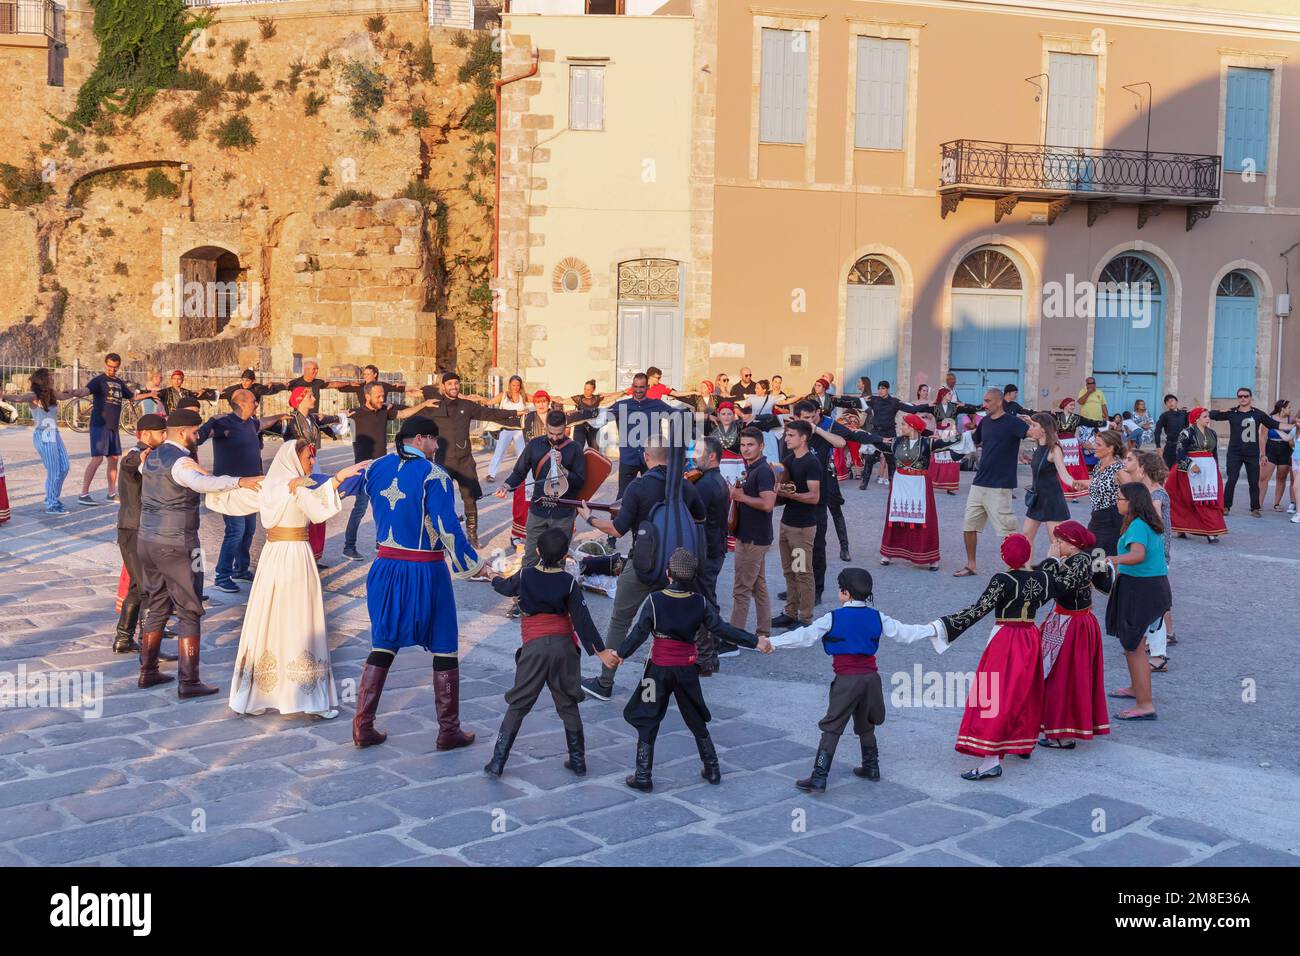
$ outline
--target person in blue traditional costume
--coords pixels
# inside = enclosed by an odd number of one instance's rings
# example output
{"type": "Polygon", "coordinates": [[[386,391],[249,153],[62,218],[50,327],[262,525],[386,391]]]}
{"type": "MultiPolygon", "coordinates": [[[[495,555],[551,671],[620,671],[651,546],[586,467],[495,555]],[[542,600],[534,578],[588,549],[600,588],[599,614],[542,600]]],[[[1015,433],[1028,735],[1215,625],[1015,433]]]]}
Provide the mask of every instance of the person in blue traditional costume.
{"type": "Polygon", "coordinates": [[[364,667],[357,696],[352,738],[358,748],[382,743],[388,736],[373,725],[389,666],[400,648],[418,645],[433,654],[433,679],[439,732],[435,746],[442,751],[470,745],[476,736],[460,729],[459,716],[458,626],[451,577],[467,578],[479,571],[483,562],[469,542],[455,511],[452,477],[436,462],[438,427],[432,420],[418,416],[406,420],[397,434],[394,452],[376,460],[366,471],[366,488],[375,524],[378,552],[367,576],[367,602],[371,625],[372,650],[364,667]]]}

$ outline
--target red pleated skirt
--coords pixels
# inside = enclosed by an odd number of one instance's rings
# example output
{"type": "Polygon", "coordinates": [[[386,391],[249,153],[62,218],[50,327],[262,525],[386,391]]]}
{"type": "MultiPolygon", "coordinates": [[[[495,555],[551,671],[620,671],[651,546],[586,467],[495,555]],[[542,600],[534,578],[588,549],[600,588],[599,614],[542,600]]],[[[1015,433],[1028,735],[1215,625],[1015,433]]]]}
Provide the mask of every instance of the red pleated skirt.
{"type": "Polygon", "coordinates": [[[0,524],[7,522],[11,516],[10,504],[7,492],[7,487],[4,475],[3,462],[0,462],[0,524]]]}
{"type": "Polygon", "coordinates": [[[1027,753],[1034,751],[1042,720],[1044,684],[1039,630],[1033,622],[1012,622],[999,624],[978,665],[976,677],[968,696],[955,747],[959,753],[982,757],[1027,753]]]}
{"type": "Polygon", "coordinates": [[[530,504],[526,497],[524,486],[523,482],[513,491],[512,506],[512,524],[511,537],[523,541],[526,537],[526,527],[530,504]]]}
{"type": "MultiPolygon", "coordinates": [[[[1067,463],[1066,468],[1072,479],[1086,481],[1091,477],[1088,466],[1083,462],[1082,449],[1080,451],[1078,463],[1071,465],[1067,463]]],[[[1070,484],[1060,481],[1063,491],[1067,500],[1074,500],[1082,498],[1088,495],[1088,491],[1084,489],[1077,490],[1070,484]]],[[[1067,433],[1058,437],[1070,440],[1076,436],[1067,433]]]]}
{"type": "Polygon", "coordinates": [[[881,557],[906,560],[916,564],[930,565],[938,562],[940,558],[939,535],[933,483],[930,474],[899,468],[899,472],[905,474],[924,474],[926,478],[926,518],[924,524],[885,521],[880,550],[881,557]]]}
{"type": "MultiPolygon", "coordinates": [[[[1223,515],[1223,479],[1220,471],[1218,500],[1214,502],[1196,502],[1192,497],[1188,473],[1175,468],[1170,471],[1165,487],[1170,499],[1170,521],[1172,530],[1176,533],[1200,536],[1219,536],[1228,532],[1223,515]]],[[[1208,453],[1193,455],[1200,467],[1218,467],[1217,461],[1208,453]]]]}
{"type": "Polygon", "coordinates": [[[952,460],[946,462],[941,462],[932,457],[929,472],[933,487],[945,491],[958,491],[960,484],[960,461],[952,460]]]}
{"type": "Polygon", "coordinates": [[[1044,736],[1056,740],[1091,740],[1094,736],[1109,734],[1109,715],[1104,684],[1104,667],[1100,625],[1092,610],[1069,611],[1056,606],[1040,627],[1044,658],[1050,647],[1060,646],[1045,678],[1041,728],[1044,736]]]}
{"type": "Polygon", "coordinates": [[[847,442],[845,448],[836,448],[833,452],[833,459],[837,481],[848,481],[851,477],[851,467],[862,467],[860,444],[856,442],[847,442]]]}
{"type": "Polygon", "coordinates": [[[323,523],[311,523],[309,526],[309,541],[315,558],[318,562],[324,554],[326,535],[326,525],[323,523]]]}

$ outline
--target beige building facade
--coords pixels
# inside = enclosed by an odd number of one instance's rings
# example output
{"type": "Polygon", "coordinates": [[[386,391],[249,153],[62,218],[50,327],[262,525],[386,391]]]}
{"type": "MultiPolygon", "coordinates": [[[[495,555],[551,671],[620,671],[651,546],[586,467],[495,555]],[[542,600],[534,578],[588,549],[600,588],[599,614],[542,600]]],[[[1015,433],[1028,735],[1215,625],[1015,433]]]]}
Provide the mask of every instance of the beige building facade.
{"type": "MultiPolygon", "coordinates": [[[[1248,384],[1265,400],[1297,383],[1300,335],[1290,328],[1287,269],[1300,253],[1300,125],[1284,121],[1300,101],[1300,12],[1286,0],[1195,2],[1084,0],[753,1],[673,0],[651,17],[506,16],[508,40],[549,28],[557,47],[572,30],[590,30],[584,56],[599,56],[602,31],[634,35],[642,88],[694,81],[689,113],[660,98],[639,104],[636,126],[611,128],[603,135],[643,142],[642,131],[676,125],[653,138],[668,144],[690,135],[690,249],[681,254],[651,234],[640,244],[644,209],[618,217],[617,238],[585,260],[612,288],[623,251],[653,244],[679,264],[682,283],[703,293],[683,308],[684,364],[662,350],[642,357],[625,340],[647,341],[607,297],[584,304],[610,324],[557,387],[594,375],[603,385],[623,378],[622,365],[657,364],[685,384],[745,365],[800,389],[829,369],[850,389],[864,375],[909,394],[955,370],[966,400],[989,384],[1019,383],[1024,404],[1046,408],[1094,373],[1115,411],[1142,397],[1154,411],[1167,391],[1189,404],[1226,397],[1248,384]],[[653,48],[665,33],[656,21],[680,19],[689,37],[690,65],[653,48]]],[[[577,153],[556,148],[543,178],[603,188],[577,153]]],[[[562,327],[552,305],[535,298],[522,327],[549,339],[562,327]]],[[[511,223],[549,271],[558,260],[528,220],[511,223]]],[[[612,117],[627,106],[609,88],[603,105],[612,117]]],[[[592,214],[573,210],[571,230],[597,236],[578,223],[592,214]]],[[[497,325],[507,327],[514,312],[505,302],[497,325]]]]}

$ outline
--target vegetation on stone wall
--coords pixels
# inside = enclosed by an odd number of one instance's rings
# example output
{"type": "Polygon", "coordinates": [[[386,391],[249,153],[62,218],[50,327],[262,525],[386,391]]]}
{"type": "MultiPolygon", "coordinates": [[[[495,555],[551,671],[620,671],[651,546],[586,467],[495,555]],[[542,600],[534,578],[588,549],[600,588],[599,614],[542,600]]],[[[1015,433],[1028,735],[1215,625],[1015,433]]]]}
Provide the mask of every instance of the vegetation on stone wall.
{"type": "Polygon", "coordinates": [[[209,25],[211,17],[190,15],[182,0],[151,0],[145,4],[138,0],[90,0],[94,11],[94,32],[101,48],[95,68],[78,92],[76,108],[67,122],[78,130],[94,122],[106,110],[132,116],[144,108],[159,89],[170,87],[177,78],[181,58],[189,47],[192,33],[209,25]]]}
{"type": "Polygon", "coordinates": [[[331,202],[328,208],[332,210],[342,208],[356,203],[371,204],[379,200],[372,192],[348,188],[339,192],[331,202]]]}
{"type": "Polygon", "coordinates": [[[42,179],[40,172],[35,169],[23,169],[7,164],[0,164],[0,197],[3,197],[3,204],[23,207],[38,204],[53,194],[53,187],[42,179]]]}
{"type": "Polygon", "coordinates": [[[145,178],[145,200],[149,201],[158,198],[176,199],[180,194],[180,187],[161,169],[151,169],[145,178]]]}
{"type": "Polygon", "coordinates": [[[350,91],[350,111],[352,116],[359,119],[367,117],[383,107],[388,81],[383,74],[360,61],[350,61],[345,68],[344,77],[350,91]]]}
{"type": "Polygon", "coordinates": [[[220,149],[238,149],[247,150],[255,146],[257,141],[252,129],[251,123],[247,116],[239,113],[228,118],[217,127],[215,133],[215,140],[220,149]]]}

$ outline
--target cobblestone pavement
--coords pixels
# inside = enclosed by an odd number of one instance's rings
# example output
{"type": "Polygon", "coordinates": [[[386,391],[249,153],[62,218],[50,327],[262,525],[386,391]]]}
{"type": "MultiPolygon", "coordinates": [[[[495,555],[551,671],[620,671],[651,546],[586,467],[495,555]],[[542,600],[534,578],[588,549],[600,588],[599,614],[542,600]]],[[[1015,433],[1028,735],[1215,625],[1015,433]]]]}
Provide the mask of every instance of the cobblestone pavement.
{"type": "MultiPolygon", "coordinates": [[[[791,783],[809,770],[831,668],[819,648],[727,659],[722,674],[704,682],[724,772],[721,787],[702,782],[694,742],[673,710],[657,745],[653,795],[624,788],[635,741],[618,704],[636,683],[631,665],[623,669],[616,703],[584,702],[589,772],[581,781],[562,768],[564,741],[557,717],[544,699],[526,721],[502,780],[482,774],[512,675],[518,625],[501,616],[505,604],[483,584],[457,583],[462,632],[462,719],[480,738],[470,749],[437,753],[429,658],[415,650],[400,655],[389,678],[377,724],[391,735],[383,746],[358,751],[350,744],[350,704],[336,720],[236,716],[225,707],[244,598],[215,593],[204,623],[203,673],[223,694],[182,704],[170,686],[138,691],[135,659],[110,653],[117,567],[112,507],[77,508],[86,439],[66,434],[74,460],[64,499],[74,515],[48,519],[39,508],[43,475],[24,428],[0,432],[15,515],[0,536],[0,681],[54,671],[103,678],[102,715],[55,707],[0,709],[0,865],[364,864],[369,865],[884,865],[1247,866],[1300,864],[1300,763],[1294,741],[1297,695],[1293,679],[1299,529],[1270,511],[1260,520],[1234,516],[1225,543],[1177,542],[1173,571],[1178,636],[1168,674],[1155,675],[1158,722],[1116,726],[1110,738],[1067,752],[1039,752],[1028,762],[1011,760],[1001,781],[975,785],[957,778],[971,761],[952,751],[959,706],[924,706],[919,689],[927,674],[973,671],[984,642],[974,634],[937,659],[927,644],[881,646],[882,673],[892,695],[888,720],[879,732],[884,780],[870,784],[851,775],[857,741],[844,740],[825,796],[802,796],[791,783]]],[[[973,601],[985,579],[955,581],[962,497],[939,496],[944,567],[940,573],[875,563],[884,488],[847,489],[853,553],[877,577],[877,606],[903,620],[924,621],[973,601]]],[[[345,689],[356,680],[368,649],[363,566],[338,559],[345,514],[331,521],[325,588],[336,678],[345,689]]],[[[505,503],[491,501],[483,523],[500,544],[509,518],[505,503]]],[[[1117,645],[1106,639],[1108,686],[1127,681],[1117,645]]],[[[219,544],[221,521],[205,514],[204,539],[210,558],[219,544]]],[[[329,469],[348,461],[345,448],[330,448],[321,461],[329,469]]],[[[995,571],[993,542],[982,541],[981,572],[995,571]]],[[[597,623],[608,618],[609,600],[592,597],[597,623]]],[[[769,587],[779,589],[779,569],[769,560],[769,587]]],[[[728,568],[719,593],[731,593],[728,568]]]]}

